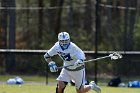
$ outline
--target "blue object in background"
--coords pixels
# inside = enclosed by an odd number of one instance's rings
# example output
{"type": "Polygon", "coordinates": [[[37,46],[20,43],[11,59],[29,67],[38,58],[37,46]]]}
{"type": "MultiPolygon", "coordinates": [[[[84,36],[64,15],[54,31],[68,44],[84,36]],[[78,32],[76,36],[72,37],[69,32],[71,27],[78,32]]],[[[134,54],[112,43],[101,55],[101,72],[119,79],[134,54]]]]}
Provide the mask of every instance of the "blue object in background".
{"type": "Polygon", "coordinates": [[[8,79],[6,83],[9,84],[24,84],[24,80],[21,78],[17,76],[18,77],[8,79]]]}
{"type": "Polygon", "coordinates": [[[128,87],[136,88],[140,88],[140,82],[138,81],[132,81],[128,83],[128,87]]]}

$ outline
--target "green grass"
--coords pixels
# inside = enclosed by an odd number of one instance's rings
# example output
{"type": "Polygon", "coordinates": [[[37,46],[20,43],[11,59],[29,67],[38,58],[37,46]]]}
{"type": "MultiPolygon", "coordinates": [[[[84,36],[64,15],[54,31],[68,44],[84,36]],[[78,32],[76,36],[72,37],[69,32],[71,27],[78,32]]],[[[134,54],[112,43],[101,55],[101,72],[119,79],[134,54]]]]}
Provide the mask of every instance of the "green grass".
{"type": "MultiPolygon", "coordinates": [[[[6,80],[10,79],[8,78],[13,78],[17,75],[0,75],[0,93],[55,93],[56,83],[54,85],[54,83],[47,85],[45,85],[46,77],[44,76],[19,76],[22,77],[24,79],[25,83],[26,84],[20,85],[8,85],[6,84],[6,80]],[[30,81],[35,83],[26,83],[30,81]],[[42,82],[40,83],[39,83],[37,82],[42,82]],[[45,83],[41,83],[43,82],[45,83]]],[[[140,88],[127,88],[115,87],[111,87],[101,86],[102,93],[140,93],[140,88]]],[[[75,91],[75,87],[71,86],[67,86],[65,92],[66,93],[76,93],[75,91]]],[[[48,81],[51,82],[56,82],[56,77],[52,78],[49,78],[48,81]]],[[[94,91],[90,91],[87,93],[97,93],[94,91]]]]}
{"type": "MultiPolygon", "coordinates": [[[[29,85],[25,84],[20,86],[18,85],[11,85],[1,84],[0,87],[0,93],[55,93],[55,85],[29,85]]],[[[118,88],[112,87],[101,87],[102,91],[102,93],[140,93],[140,88],[124,88],[116,87],[118,88]]],[[[65,92],[66,93],[76,93],[75,91],[75,87],[71,86],[67,86],[65,92]]],[[[90,93],[95,93],[97,92],[90,90],[92,91],[87,92],[90,93]]]]}
{"type": "MultiPolygon", "coordinates": [[[[46,81],[46,77],[44,76],[31,76],[27,75],[29,76],[24,75],[20,75],[20,76],[23,80],[28,82],[28,81],[41,82],[45,82],[46,81]]],[[[9,78],[13,78],[19,75],[0,75],[0,81],[5,81],[9,79],[9,78]]],[[[50,82],[55,82],[56,80],[56,78],[54,77],[49,77],[48,80],[50,82]]]]}

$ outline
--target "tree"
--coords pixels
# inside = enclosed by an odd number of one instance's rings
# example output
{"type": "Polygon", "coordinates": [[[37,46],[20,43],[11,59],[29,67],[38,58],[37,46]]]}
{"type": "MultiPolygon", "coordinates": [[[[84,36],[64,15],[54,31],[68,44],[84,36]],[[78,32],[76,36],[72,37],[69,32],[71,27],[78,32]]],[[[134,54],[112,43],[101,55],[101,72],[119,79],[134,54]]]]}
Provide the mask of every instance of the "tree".
{"type": "MultiPolygon", "coordinates": [[[[42,35],[43,31],[42,33],[43,29],[43,10],[44,9],[39,9],[38,14],[38,48],[41,48],[42,37],[43,33],[42,35]]],[[[43,0],[39,0],[38,3],[38,7],[42,7],[41,8],[43,7],[43,0]]]]}
{"type": "Polygon", "coordinates": [[[49,18],[48,16],[49,20],[49,25],[51,26],[49,26],[51,31],[54,31],[56,36],[58,36],[56,35],[60,32],[61,20],[61,15],[63,8],[62,9],[64,1],[65,0],[50,0],[50,9],[48,10],[49,12],[49,18]]]}
{"type": "MultiPolygon", "coordinates": [[[[7,48],[7,18],[8,16],[7,9],[4,9],[0,10],[0,48],[5,49],[7,48]]],[[[0,64],[0,73],[4,73],[5,71],[5,67],[6,55],[1,55],[0,58],[1,59],[0,64]]],[[[1,6],[4,8],[8,7],[7,6],[7,2],[4,0],[1,1],[1,6]]]]}
{"type": "MultiPolygon", "coordinates": [[[[11,49],[15,49],[15,39],[16,35],[15,37],[16,25],[16,10],[14,9],[8,9],[9,24],[9,31],[8,35],[9,33],[8,37],[9,35],[8,46],[7,48],[11,49]]],[[[15,55],[13,54],[9,54],[6,56],[9,56],[5,59],[7,59],[6,64],[6,71],[9,72],[13,72],[15,68],[15,55]]],[[[8,7],[16,7],[15,0],[7,0],[8,7]]]]}

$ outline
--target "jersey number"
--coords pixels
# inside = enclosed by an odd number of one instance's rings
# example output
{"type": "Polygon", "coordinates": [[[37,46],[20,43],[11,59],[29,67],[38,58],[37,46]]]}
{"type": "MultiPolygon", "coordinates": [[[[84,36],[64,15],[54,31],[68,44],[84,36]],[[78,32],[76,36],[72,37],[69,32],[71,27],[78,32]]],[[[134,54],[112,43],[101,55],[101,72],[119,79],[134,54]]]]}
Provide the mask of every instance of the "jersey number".
{"type": "Polygon", "coordinates": [[[63,60],[67,61],[71,61],[72,59],[70,56],[70,54],[66,54],[68,55],[64,55],[60,56],[64,59],[63,60]]]}

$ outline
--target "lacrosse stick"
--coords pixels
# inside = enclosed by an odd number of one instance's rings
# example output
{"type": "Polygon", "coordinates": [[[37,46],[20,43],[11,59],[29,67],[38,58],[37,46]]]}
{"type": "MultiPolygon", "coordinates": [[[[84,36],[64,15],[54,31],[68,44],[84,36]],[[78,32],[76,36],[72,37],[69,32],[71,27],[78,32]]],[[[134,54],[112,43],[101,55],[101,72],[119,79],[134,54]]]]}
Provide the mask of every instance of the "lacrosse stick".
{"type": "MultiPolygon", "coordinates": [[[[111,54],[110,54],[107,56],[100,57],[95,59],[91,59],[83,62],[85,63],[93,61],[97,61],[98,60],[107,58],[111,58],[111,60],[115,60],[123,58],[122,57],[122,55],[116,52],[115,52],[111,54]]],[[[72,65],[65,66],[57,67],[59,69],[67,67],[74,66],[74,64],[70,64],[72,65]]]]}

